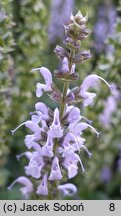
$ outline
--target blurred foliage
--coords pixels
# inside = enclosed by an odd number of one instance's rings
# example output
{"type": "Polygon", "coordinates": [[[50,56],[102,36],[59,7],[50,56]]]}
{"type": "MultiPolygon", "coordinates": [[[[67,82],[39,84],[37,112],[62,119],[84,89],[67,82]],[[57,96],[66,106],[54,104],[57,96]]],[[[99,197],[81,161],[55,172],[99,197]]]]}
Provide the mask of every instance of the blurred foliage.
{"type": "MultiPolygon", "coordinates": [[[[18,134],[14,139],[11,135],[10,130],[17,126],[21,122],[26,120],[29,116],[29,112],[33,110],[34,99],[36,78],[39,78],[38,74],[32,74],[31,71],[32,68],[41,66],[43,64],[47,42],[47,24],[48,20],[47,16],[48,12],[48,1],[30,0],[14,0],[12,1],[4,0],[0,2],[0,124],[1,126],[0,135],[0,185],[1,189],[0,198],[5,197],[3,194],[6,193],[8,197],[11,196],[7,191],[8,179],[8,174],[12,181],[18,174],[18,165],[15,156],[18,152],[18,147],[21,152],[24,148],[22,144],[24,139],[25,132],[18,134]],[[7,156],[9,152],[9,157],[7,156]]],[[[19,167],[19,172],[21,172],[21,167],[19,167]]],[[[12,198],[15,198],[14,194],[12,198]]]]}
{"type": "MultiPolygon", "coordinates": [[[[16,133],[14,137],[11,135],[10,130],[15,128],[19,124],[29,118],[29,113],[34,110],[34,105],[37,100],[35,96],[36,83],[40,80],[38,73],[32,73],[30,69],[43,65],[51,70],[57,69],[58,61],[53,52],[56,44],[48,44],[48,26],[51,15],[51,0],[1,0],[0,3],[0,199],[22,199],[21,195],[17,186],[10,192],[7,191],[7,186],[17,177],[24,174],[23,166],[26,162],[26,159],[22,159],[20,164],[16,160],[16,155],[24,151],[24,137],[26,132],[24,127],[16,133]]],[[[99,138],[95,138],[95,135],[87,130],[84,134],[84,136],[87,140],[86,145],[92,153],[92,158],[88,159],[86,154],[82,151],[80,155],[85,166],[86,172],[82,174],[80,169],[79,175],[70,181],[77,185],[78,189],[78,194],[71,199],[120,199],[121,172],[117,167],[117,161],[120,156],[119,146],[121,142],[120,134],[121,128],[121,104],[119,100],[116,111],[113,115],[111,121],[111,126],[107,128],[99,122],[99,116],[102,112],[104,108],[104,102],[111,93],[102,83],[100,87],[97,91],[97,97],[94,106],[84,109],[81,106],[81,114],[93,121],[93,126],[102,133],[99,138]],[[106,183],[101,180],[101,172],[104,167],[108,167],[111,172],[111,179],[106,183]]],[[[92,0],[90,5],[90,0],[75,0],[75,9],[76,13],[80,9],[85,15],[87,11],[89,17],[88,26],[92,29],[92,33],[87,41],[82,44],[82,50],[90,48],[93,56],[87,63],[77,67],[77,69],[80,73],[80,80],[77,81],[79,85],[88,74],[96,73],[104,78],[110,83],[115,83],[121,92],[121,63],[120,59],[121,53],[121,9],[120,11],[121,5],[118,0],[114,1],[108,0],[103,1],[99,0],[92,0]],[[117,9],[117,26],[114,34],[109,35],[109,38],[104,42],[111,44],[114,48],[114,52],[107,55],[103,52],[98,55],[93,48],[94,42],[93,30],[97,19],[97,15],[94,11],[103,3],[107,6],[114,4],[117,9]]],[[[41,99],[52,108],[57,105],[53,103],[44,95],[41,99]]],[[[57,41],[58,45],[62,45],[62,41],[57,41]]],[[[72,86],[76,85],[75,81],[72,86]]],[[[58,83],[60,88],[61,88],[61,84],[58,83]]]]}
{"type": "Polygon", "coordinates": [[[12,29],[14,25],[13,21],[12,20],[11,14],[9,14],[10,10],[9,3],[10,1],[5,0],[0,2],[0,187],[2,187],[6,185],[7,179],[9,175],[9,171],[3,166],[6,164],[8,154],[10,150],[7,145],[8,145],[8,134],[10,135],[8,131],[8,118],[10,117],[11,113],[11,106],[12,98],[11,100],[12,88],[12,83],[13,75],[12,70],[13,64],[13,60],[11,55],[11,51],[13,51],[15,44],[14,39],[12,33],[12,29]]]}

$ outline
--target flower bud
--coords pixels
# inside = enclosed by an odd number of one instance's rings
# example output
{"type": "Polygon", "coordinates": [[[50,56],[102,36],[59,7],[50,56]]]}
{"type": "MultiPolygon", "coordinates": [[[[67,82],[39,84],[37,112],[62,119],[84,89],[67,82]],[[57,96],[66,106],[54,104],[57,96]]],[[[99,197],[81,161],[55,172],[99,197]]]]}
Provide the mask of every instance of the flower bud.
{"type": "Polygon", "coordinates": [[[57,56],[61,59],[63,59],[63,58],[68,56],[68,55],[65,49],[62,47],[58,45],[57,45],[54,51],[57,56]]]}
{"type": "Polygon", "coordinates": [[[69,73],[69,65],[67,57],[64,57],[63,61],[62,62],[62,70],[61,68],[62,72],[63,73],[69,73]]]}
{"type": "Polygon", "coordinates": [[[91,58],[90,50],[86,50],[84,51],[83,51],[79,53],[73,58],[73,62],[76,63],[82,63],[86,61],[90,58],[91,58]]]}
{"type": "Polygon", "coordinates": [[[72,13],[71,15],[71,21],[79,25],[80,26],[86,23],[88,19],[88,16],[87,15],[84,17],[81,12],[82,11],[78,11],[78,12],[74,17],[72,13]]]}
{"type": "Polygon", "coordinates": [[[89,31],[86,27],[86,23],[88,19],[86,14],[85,18],[80,11],[74,16],[75,15],[71,14],[71,22],[67,25],[63,26],[65,27],[65,33],[68,37],[74,39],[75,41],[75,37],[77,41],[78,40],[84,39],[88,36],[89,32],[89,31]]]}

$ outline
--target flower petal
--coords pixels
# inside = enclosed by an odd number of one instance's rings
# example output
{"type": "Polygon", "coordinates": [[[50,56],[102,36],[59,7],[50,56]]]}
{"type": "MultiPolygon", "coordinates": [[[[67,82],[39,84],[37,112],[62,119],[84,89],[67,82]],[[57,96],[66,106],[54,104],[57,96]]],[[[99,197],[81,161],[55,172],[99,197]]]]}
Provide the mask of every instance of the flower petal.
{"type": "Polygon", "coordinates": [[[46,84],[49,86],[51,86],[52,82],[52,75],[50,71],[45,67],[41,67],[40,70],[39,70],[44,79],[46,84]]]}
{"type": "Polygon", "coordinates": [[[77,191],[77,189],[75,185],[70,183],[66,183],[68,184],[58,185],[58,190],[62,191],[65,197],[66,196],[73,196],[77,191]]]}
{"type": "Polygon", "coordinates": [[[52,163],[51,172],[49,178],[49,180],[53,180],[51,181],[56,180],[61,180],[62,178],[61,170],[60,169],[58,157],[55,156],[52,163]]]}
{"type": "Polygon", "coordinates": [[[40,184],[37,189],[36,193],[39,195],[42,195],[47,196],[48,195],[48,191],[47,180],[47,172],[43,177],[43,178],[40,184]]]}
{"type": "Polygon", "coordinates": [[[64,57],[63,61],[62,62],[62,72],[64,73],[68,73],[69,71],[69,65],[67,57],[64,57]]]}
{"type": "Polygon", "coordinates": [[[48,131],[48,135],[52,137],[53,138],[59,138],[63,136],[63,129],[61,128],[59,116],[59,111],[57,107],[54,112],[54,118],[52,123],[50,127],[50,130],[48,131]]]}
{"type": "Polygon", "coordinates": [[[97,75],[93,74],[94,75],[90,75],[85,78],[81,86],[81,92],[86,92],[90,87],[94,87],[97,86],[99,77],[97,75]]]}
{"type": "Polygon", "coordinates": [[[80,109],[76,107],[73,107],[70,111],[67,118],[68,122],[73,122],[79,120],[81,116],[80,115],[80,109]]]}
{"type": "Polygon", "coordinates": [[[46,68],[44,67],[39,68],[33,69],[33,71],[39,70],[39,71],[43,77],[45,81],[46,84],[37,83],[36,87],[37,87],[36,91],[36,95],[37,97],[41,97],[43,93],[43,91],[52,91],[51,84],[52,86],[52,75],[50,71],[46,68]]]}
{"type": "Polygon", "coordinates": [[[54,153],[53,155],[53,143],[54,145],[53,140],[49,135],[47,138],[47,142],[46,143],[42,148],[42,155],[49,157],[53,157],[54,153]]]}
{"type": "Polygon", "coordinates": [[[33,156],[30,161],[28,166],[25,166],[25,171],[27,175],[31,175],[33,177],[37,179],[41,177],[41,171],[43,167],[45,164],[43,160],[43,158],[40,152],[35,152],[33,155],[33,156]]]}
{"type": "Polygon", "coordinates": [[[31,159],[33,154],[32,153],[32,152],[27,151],[25,152],[24,152],[18,155],[16,155],[17,160],[21,160],[19,159],[23,156],[25,156],[30,160],[31,159]]]}
{"type": "Polygon", "coordinates": [[[40,140],[38,139],[41,139],[41,135],[39,133],[38,137],[36,134],[30,134],[32,135],[27,135],[25,136],[25,140],[24,141],[27,148],[29,149],[33,148],[37,151],[41,151],[41,146],[36,142],[40,140]]]}
{"type": "Polygon", "coordinates": [[[27,177],[21,176],[22,177],[18,177],[8,188],[8,190],[11,190],[14,185],[14,184],[19,183],[24,185],[24,187],[20,188],[20,190],[25,197],[26,198],[28,198],[30,193],[33,192],[33,184],[32,183],[27,177]]]}
{"type": "Polygon", "coordinates": [[[35,104],[35,108],[37,113],[38,112],[38,113],[41,112],[41,115],[43,119],[48,119],[49,118],[49,115],[48,115],[48,107],[43,103],[42,102],[39,102],[35,104]],[[38,112],[38,111],[40,111],[38,112]]]}

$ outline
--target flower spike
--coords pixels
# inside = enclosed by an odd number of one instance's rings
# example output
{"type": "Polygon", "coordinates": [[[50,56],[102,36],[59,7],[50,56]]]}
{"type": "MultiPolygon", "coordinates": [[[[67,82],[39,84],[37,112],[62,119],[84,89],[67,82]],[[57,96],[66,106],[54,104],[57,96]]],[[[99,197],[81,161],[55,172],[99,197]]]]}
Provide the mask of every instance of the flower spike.
{"type": "MultiPolygon", "coordinates": [[[[23,195],[27,198],[33,198],[35,192],[40,200],[42,196],[47,196],[47,198],[58,199],[58,195],[57,190],[63,193],[64,196],[73,196],[77,191],[76,186],[70,183],[61,185],[61,181],[69,180],[78,174],[81,166],[81,172],[85,172],[85,168],[81,159],[81,154],[84,149],[90,158],[92,154],[86,146],[86,138],[83,138],[83,132],[89,127],[98,137],[100,133],[92,126],[90,121],[85,117],[81,115],[81,107],[75,105],[78,103],[82,103],[84,107],[92,105],[97,93],[89,92],[89,88],[97,86],[99,80],[102,80],[111,90],[112,88],[105,79],[95,74],[90,75],[86,77],[80,86],[71,87],[72,82],[80,79],[78,71],[76,68],[76,64],[85,62],[91,58],[90,50],[82,50],[81,41],[86,39],[90,31],[87,29],[86,25],[88,18],[87,14],[85,17],[80,11],[74,16],[72,13],[69,21],[64,26],[66,37],[64,44],[64,48],[58,45],[56,47],[54,51],[58,58],[61,60],[59,69],[54,70],[54,77],[61,81],[60,85],[58,87],[53,81],[51,71],[45,67],[41,67],[33,69],[32,72],[38,71],[44,80],[43,84],[38,82],[36,86],[36,96],[41,97],[45,91],[47,92],[50,99],[54,100],[56,103],[47,105],[40,101],[35,103],[35,110],[31,114],[31,119],[24,122],[15,129],[11,131],[13,135],[19,127],[25,125],[31,132],[25,136],[25,146],[29,149],[25,152],[17,156],[18,161],[22,156],[26,156],[28,160],[28,164],[24,167],[25,173],[28,177],[21,176],[14,181],[7,189],[11,190],[15,183],[19,183],[24,186],[20,189],[23,195]],[[54,111],[51,107],[55,107],[54,111]],[[58,184],[57,188],[54,187],[58,184]]],[[[112,105],[110,112],[106,109],[102,114],[102,115],[108,112],[108,118],[110,117],[110,113],[116,109],[115,103],[113,108],[112,105]]],[[[113,90],[113,96],[119,97],[116,90],[113,90]]],[[[109,98],[109,105],[113,103],[112,98],[109,98]]],[[[56,1],[58,6],[61,4],[56,1]]],[[[105,119],[101,117],[104,122],[105,119]]]]}

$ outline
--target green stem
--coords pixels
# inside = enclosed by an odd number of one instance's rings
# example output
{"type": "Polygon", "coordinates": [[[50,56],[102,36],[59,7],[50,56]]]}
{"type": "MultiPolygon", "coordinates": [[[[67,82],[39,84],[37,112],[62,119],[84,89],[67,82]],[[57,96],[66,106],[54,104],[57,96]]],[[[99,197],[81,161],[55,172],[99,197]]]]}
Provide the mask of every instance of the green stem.
{"type": "Polygon", "coordinates": [[[48,195],[48,199],[50,200],[54,200],[59,199],[59,192],[57,188],[59,183],[58,181],[52,181],[49,186],[49,191],[50,191],[48,195]]]}
{"type": "MultiPolygon", "coordinates": [[[[63,90],[63,95],[60,105],[60,120],[61,122],[64,113],[66,102],[65,101],[65,97],[66,97],[70,82],[71,81],[66,81],[65,83],[64,81],[63,90]]],[[[77,51],[73,50],[72,51],[70,57],[69,64],[70,74],[71,72],[72,63],[72,59],[75,55],[75,52],[77,51]]]]}
{"type": "Polygon", "coordinates": [[[67,91],[69,87],[69,82],[65,82],[63,86],[63,95],[60,106],[60,119],[61,121],[64,113],[66,103],[65,102],[65,98],[67,94],[67,91]]]}

